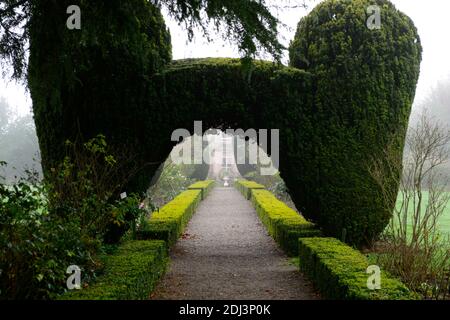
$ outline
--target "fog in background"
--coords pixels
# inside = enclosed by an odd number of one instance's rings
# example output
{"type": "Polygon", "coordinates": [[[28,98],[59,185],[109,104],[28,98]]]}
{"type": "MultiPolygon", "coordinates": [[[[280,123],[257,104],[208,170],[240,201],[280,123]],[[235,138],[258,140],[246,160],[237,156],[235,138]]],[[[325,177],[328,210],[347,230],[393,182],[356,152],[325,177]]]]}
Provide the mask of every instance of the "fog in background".
{"type": "MultiPolygon", "coordinates": [[[[418,28],[424,50],[420,77],[418,85],[411,123],[414,124],[419,115],[426,109],[435,118],[450,125],[450,41],[448,41],[449,21],[447,17],[450,13],[450,0],[391,0],[397,7],[412,18],[418,28]]],[[[31,100],[28,93],[23,85],[0,78],[0,161],[6,161],[23,173],[23,167],[41,167],[32,158],[38,158],[38,146],[31,111],[31,100]]],[[[174,59],[209,57],[240,57],[236,46],[228,41],[211,29],[209,34],[214,42],[208,43],[199,30],[193,42],[188,42],[186,31],[169,17],[167,12],[163,11],[172,36],[173,54],[174,59]]],[[[287,47],[294,36],[298,21],[310,11],[320,0],[308,0],[309,8],[307,9],[295,5],[302,1],[288,0],[282,2],[274,0],[269,2],[274,13],[284,25],[279,30],[281,43],[287,47]],[[276,7],[279,2],[282,7],[276,7]]],[[[10,168],[6,173],[11,179],[16,173],[10,168]]],[[[283,63],[288,64],[288,52],[283,59],[283,63]]],[[[263,52],[260,58],[269,59],[263,52]]]]}
{"type": "Polygon", "coordinates": [[[14,108],[9,105],[7,100],[0,96],[0,161],[4,161],[8,163],[8,167],[0,167],[0,177],[4,177],[8,181],[16,180],[15,176],[24,178],[26,170],[36,172],[42,176],[39,153],[38,140],[35,129],[34,122],[31,112],[23,113],[17,111],[18,107],[14,108]]]}

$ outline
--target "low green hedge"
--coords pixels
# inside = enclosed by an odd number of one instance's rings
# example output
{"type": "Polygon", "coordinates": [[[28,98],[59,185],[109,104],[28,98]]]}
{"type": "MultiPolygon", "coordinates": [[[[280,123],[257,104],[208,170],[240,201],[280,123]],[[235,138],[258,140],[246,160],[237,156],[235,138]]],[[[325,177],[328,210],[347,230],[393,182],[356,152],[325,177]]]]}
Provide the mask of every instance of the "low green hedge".
{"type": "Polygon", "coordinates": [[[88,287],[80,290],[74,290],[66,293],[59,298],[61,300],[143,300],[148,299],[155,287],[157,282],[165,272],[168,260],[167,253],[167,248],[164,241],[128,241],[121,245],[115,254],[104,257],[105,269],[95,282],[88,287]]]}
{"type": "Polygon", "coordinates": [[[322,294],[329,299],[362,300],[404,300],[417,299],[418,297],[414,294],[400,281],[390,276],[386,272],[381,271],[381,289],[377,290],[369,290],[367,286],[367,281],[370,275],[366,273],[367,268],[369,265],[367,259],[363,254],[334,238],[319,238],[303,238],[299,239],[299,256],[300,270],[310,277],[322,294]]]}
{"type": "Polygon", "coordinates": [[[205,181],[200,181],[195,183],[188,187],[188,190],[196,190],[198,189],[202,191],[202,200],[205,199],[210,192],[214,187],[215,185],[215,181],[213,180],[207,180],[205,181]]]}
{"type": "Polygon", "coordinates": [[[299,214],[284,203],[276,198],[273,194],[266,190],[252,189],[251,192],[252,195],[251,200],[261,220],[268,230],[270,234],[284,251],[290,256],[294,256],[298,254],[298,238],[303,237],[312,237],[321,235],[320,230],[316,229],[315,225],[309,222],[299,214]]]}
{"type": "Polygon", "coordinates": [[[152,239],[155,240],[165,240],[169,248],[178,240],[187,224],[194,213],[201,199],[202,190],[197,189],[184,191],[173,200],[167,204],[158,211],[153,213],[145,227],[137,232],[137,237],[142,240],[152,239]]]}
{"type": "Polygon", "coordinates": [[[236,180],[235,185],[236,189],[239,190],[244,197],[249,200],[251,199],[251,190],[254,189],[265,189],[265,186],[264,186],[253,181],[243,180],[236,180]]]}

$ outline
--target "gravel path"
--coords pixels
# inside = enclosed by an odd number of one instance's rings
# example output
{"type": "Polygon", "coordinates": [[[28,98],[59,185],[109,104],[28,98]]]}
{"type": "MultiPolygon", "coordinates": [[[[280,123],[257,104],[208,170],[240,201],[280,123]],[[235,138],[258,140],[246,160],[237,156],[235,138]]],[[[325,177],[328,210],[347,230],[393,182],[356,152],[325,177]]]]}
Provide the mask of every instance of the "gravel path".
{"type": "Polygon", "coordinates": [[[200,205],[188,226],[184,235],[171,250],[171,264],[167,273],[153,294],[151,299],[188,299],[209,299],[213,300],[230,299],[274,299],[278,300],[301,299],[319,299],[311,285],[277,246],[273,240],[267,233],[250,202],[245,199],[235,188],[224,188],[216,187],[200,205]]]}

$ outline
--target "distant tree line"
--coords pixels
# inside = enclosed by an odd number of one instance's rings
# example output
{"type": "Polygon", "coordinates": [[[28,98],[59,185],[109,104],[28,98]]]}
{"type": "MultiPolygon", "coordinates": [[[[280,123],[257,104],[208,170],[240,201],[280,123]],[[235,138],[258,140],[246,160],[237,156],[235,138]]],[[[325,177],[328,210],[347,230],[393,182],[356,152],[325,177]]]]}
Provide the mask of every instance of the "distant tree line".
{"type": "MultiPolygon", "coordinates": [[[[430,121],[450,130],[450,92],[448,89],[450,86],[450,74],[449,77],[438,82],[431,90],[427,97],[417,105],[411,117],[410,124],[410,128],[417,126],[421,119],[421,116],[424,112],[429,117],[430,121]]],[[[441,176],[447,176],[450,172],[450,160],[441,165],[438,170],[441,176]]],[[[442,182],[448,183],[448,181],[444,181],[442,182]]]]}
{"type": "Polygon", "coordinates": [[[7,181],[15,180],[15,176],[23,177],[26,169],[31,169],[37,171],[41,176],[41,170],[38,141],[33,119],[31,114],[27,114],[23,116],[19,116],[13,112],[12,108],[4,98],[0,97],[0,161],[8,162],[8,166],[4,168],[3,174],[7,181]]]}

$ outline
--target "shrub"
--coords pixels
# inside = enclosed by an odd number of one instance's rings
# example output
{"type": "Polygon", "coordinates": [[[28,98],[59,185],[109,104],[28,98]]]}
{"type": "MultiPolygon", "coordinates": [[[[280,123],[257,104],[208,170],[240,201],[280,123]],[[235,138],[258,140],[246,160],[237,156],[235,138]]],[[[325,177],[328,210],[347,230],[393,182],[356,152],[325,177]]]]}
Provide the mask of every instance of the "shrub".
{"type": "Polygon", "coordinates": [[[320,236],[320,231],[314,227],[315,225],[307,221],[298,213],[276,198],[273,194],[266,190],[251,189],[252,197],[252,202],[261,220],[266,227],[269,233],[287,254],[293,256],[298,254],[298,238],[303,237],[309,237],[320,236]]]}
{"type": "Polygon", "coordinates": [[[392,277],[385,272],[381,271],[381,289],[377,290],[368,290],[367,283],[369,275],[366,272],[369,265],[366,257],[356,250],[336,239],[332,238],[314,238],[303,238],[299,239],[299,248],[300,270],[310,277],[320,291],[326,298],[331,299],[368,300],[401,300],[418,299],[402,282],[392,277]]]}
{"type": "Polygon", "coordinates": [[[97,256],[102,247],[103,236],[110,225],[125,227],[142,213],[138,207],[139,199],[133,195],[124,200],[114,200],[115,191],[122,182],[115,173],[117,167],[115,158],[107,152],[107,146],[103,136],[99,136],[81,145],[65,142],[69,150],[64,161],[53,168],[45,181],[41,182],[33,175],[26,179],[22,179],[13,185],[0,184],[0,297],[4,299],[49,299],[62,292],[65,288],[66,272],[67,267],[74,264],[82,266],[84,280],[94,277],[98,264],[97,256]]]}
{"type": "MultiPolygon", "coordinates": [[[[283,177],[299,210],[308,218],[319,224],[326,234],[340,238],[346,233],[346,242],[359,245],[369,242],[383,231],[392,215],[393,206],[387,210],[380,200],[382,192],[367,172],[366,164],[373,157],[382,156],[382,150],[393,136],[398,142],[396,146],[401,154],[420,68],[421,54],[420,38],[411,19],[396,9],[389,0],[330,0],[321,2],[311,13],[300,21],[295,37],[290,46],[290,65],[312,73],[316,77],[313,108],[306,111],[305,117],[311,126],[310,130],[301,130],[292,125],[292,141],[300,141],[296,149],[292,148],[290,159],[297,168],[290,168],[286,171],[280,170],[283,177]],[[380,30],[370,30],[366,24],[368,19],[367,8],[375,4],[380,7],[382,26],[380,30]]],[[[398,190],[398,178],[388,186],[393,190],[398,190]]]]}
{"type": "Polygon", "coordinates": [[[374,159],[369,168],[371,175],[384,192],[383,200],[387,208],[391,208],[394,200],[394,214],[388,226],[382,235],[380,240],[374,246],[378,263],[384,268],[401,279],[408,287],[421,294],[427,299],[446,300],[450,294],[450,239],[441,229],[445,224],[444,219],[450,207],[450,194],[446,189],[446,183],[450,177],[443,169],[450,158],[450,130],[424,114],[416,125],[410,127],[406,139],[407,147],[404,157],[398,157],[395,148],[387,147],[382,158],[374,159]],[[402,174],[400,190],[389,190],[389,184],[399,170],[402,174]],[[388,172],[382,169],[387,166],[394,169],[388,172]]]}
{"type": "Polygon", "coordinates": [[[262,185],[252,181],[243,180],[240,180],[236,181],[235,186],[241,193],[246,199],[250,200],[252,196],[252,189],[265,189],[265,186],[262,185]]]}
{"type": "Polygon", "coordinates": [[[185,227],[194,213],[201,199],[201,190],[189,190],[182,193],[158,211],[153,213],[150,219],[137,234],[139,239],[153,239],[166,241],[168,247],[171,247],[181,235],[185,227]]]}
{"type": "Polygon", "coordinates": [[[208,180],[206,181],[200,181],[195,183],[188,187],[189,190],[197,190],[197,189],[202,191],[202,200],[204,200],[212,189],[213,189],[215,185],[215,181],[213,180],[208,180]]]}
{"type": "Polygon", "coordinates": [[[104,257],[104,271],[96,280],[83,289],[71,291],[58,298],[61,300],[145,300],[149,298],[151,293],[154,289],[157,282],[165,272],[168,260],[167,255],[167,248],[165,242],[161,241],[128,241],[121,245],[114,254],[104,257]]]}
{"type": "Polygon", "coordinates": [[[74,264],[86,265],[85,275],[90,276],[95,265],[91,263],[89,251],[99,245],[93,241],[89,241],[81,236],[79,226],[75,220],[65,219],[49,211],[46,188],[41,184],[33,180],[21,180],[14,185],[5,185],[0,183],[0,299],[50,299],[63,290],[67,276],[65,272],[68,266],[74,264]]]}
{"type": "Polygon", "coordinates": [[[147,191],[146,194],[147,200],[149,204],[154,207],[151,211],[155,211],[156,209],[173,200],[178,194],[187,189],[188,186],[196,181],[189,177],[188,167],[193,165],[188,165],[182,164],[178,165],[173,162],[170,156],[169,156],[160,168],[155,174],[152,185],[147,191]]]}
{"type": "Polygon", "coordinates": [[[131,194],[124,200],[119,200],[119,195],[125,187],[129,177],[122,169],[123,156],[117,159],[103,135],[98,135],[84,143],[66,141],[66,155],[62,163],[50,169],[50,173],[46,176],[50,209],[53,213],[77,222],[84,238],[95,238],[99,239],[103,237],[110,243],[118,242],[123,232],[128,229],[133,221],[139,214],[139,196],[131,194]]]}
{"type": "Polygon", "coordinates": [[[272,175],[262,175],[260,165],[258,165],[256,170],[248,173],[243,177],[247,180],[255,181],[257,183],[264,185],[268,191],[272,192],[280,201],[282,201],[292,208],[296,208],[289,194],[289,191],[285,183],[281,178],[279,173],[272,175]]]}

